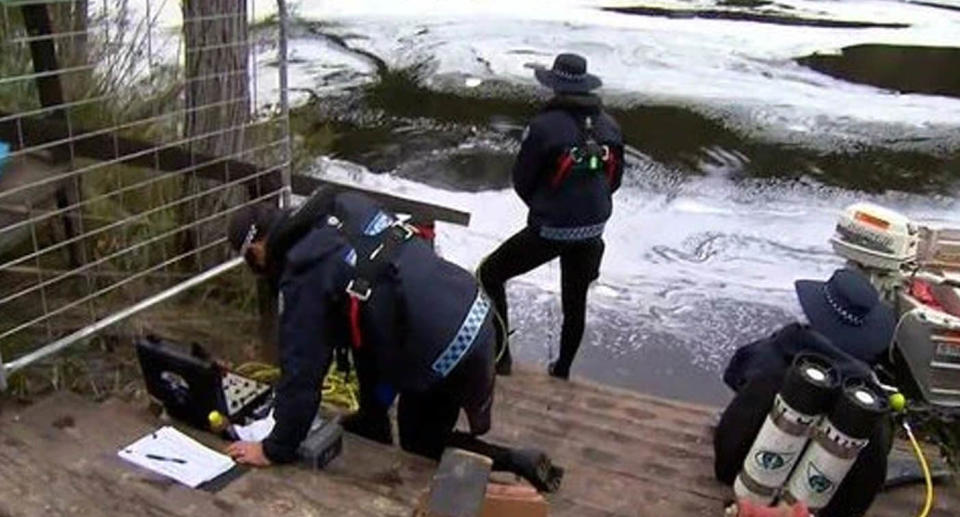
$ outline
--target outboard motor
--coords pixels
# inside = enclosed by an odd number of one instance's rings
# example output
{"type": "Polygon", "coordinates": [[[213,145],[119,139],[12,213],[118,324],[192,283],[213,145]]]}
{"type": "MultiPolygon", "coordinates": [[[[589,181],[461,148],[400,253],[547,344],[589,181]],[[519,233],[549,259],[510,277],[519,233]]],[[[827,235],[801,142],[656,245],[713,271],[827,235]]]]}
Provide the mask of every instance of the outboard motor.
{"type": "Polygon", "coordinates": [[[812,354],[800,354],[795,359],[787,374],[780,392],[775,397],[773,406],[744,461],[742,470],[735,480],[734,489],[738,498],[765,505],[772,504],[792,471],[809,439],[811,429],[821,420],[821,416],[830,408],[839,385],[839,375],[829,360],[821,356],[812,354]]]}
{"type": "Polygon", "coordinates": [[[823,508],[829,503],[839,486],[853,465],[862,449],[867,445],[877,423],[888,411],[887,397],[876,388],[859,380],[852,380],[845,383],[843,391],[829,414],[815,429],[810,445],[798,463],[787,484],[783,499],[790,504],[799,501],[805,503],[814,512],[823,508]]]}

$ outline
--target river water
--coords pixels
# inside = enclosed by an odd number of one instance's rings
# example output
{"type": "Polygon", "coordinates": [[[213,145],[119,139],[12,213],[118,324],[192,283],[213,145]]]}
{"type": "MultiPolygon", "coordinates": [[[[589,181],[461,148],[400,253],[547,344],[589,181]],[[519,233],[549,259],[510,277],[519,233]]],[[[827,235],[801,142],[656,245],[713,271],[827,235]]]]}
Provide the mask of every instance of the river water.
{"type": "MultiPolygon", "coordinates": [[[[607,250],[600,279],[591,292],[586,335],[573,374],[654,394],[719,405],[730,396],[719,377],[732,351],[791,319],[797,312],[792,286],[798,278],[826,278],[841,262],[826,243],[841,208],[860,199],[877,202],[919,219],[960,222],[956,199],[960,166],[960,51],[948,48],[960,33],[960,3],[943,0],[926,5],[889,1],[718,1],[614,2],[579,1],[525,2],[448,0],[443,2],[357,0],[295,3],[290,71],[299,128],[313,137],[324,134],[331,154],[317,161],[314,173],[470,211],[473,218],[468,228],[440,224],[438,247],[444,256],[470,268],[525,223],[525,209],[510,188],[509,171],[525,122],[544,98],[525,63],[549,64],[559,50],[583,53],[606,84],[601,94],[622,125],[629,146],[625,185],[615,196],[615,212],[606,234],[607,250]]],[[[542,367],[557,348],[560,313],[558,264],[554,263],[514,280],[508,287],[517,358],[542,367]]],[[[259,61],[270,67],[273,49],[265,49],[259,61]]]]}

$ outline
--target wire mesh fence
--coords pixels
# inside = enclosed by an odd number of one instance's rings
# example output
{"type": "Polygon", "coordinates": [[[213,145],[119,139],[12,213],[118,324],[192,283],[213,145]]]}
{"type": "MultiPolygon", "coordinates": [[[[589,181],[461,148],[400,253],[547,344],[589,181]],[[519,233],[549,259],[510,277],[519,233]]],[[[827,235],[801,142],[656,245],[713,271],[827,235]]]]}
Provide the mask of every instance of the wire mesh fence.
{"type": "Polygon", "coordinates": [[[283,2],[278,16],[268,23],[254,19],[254,0],[0,0],[0,333],[0,390],[6,375],[85,336],[134,308],[234,266],[222,232],[231,213],[255,202],[280,202],[288,194],[290,159],[283,2]]]}

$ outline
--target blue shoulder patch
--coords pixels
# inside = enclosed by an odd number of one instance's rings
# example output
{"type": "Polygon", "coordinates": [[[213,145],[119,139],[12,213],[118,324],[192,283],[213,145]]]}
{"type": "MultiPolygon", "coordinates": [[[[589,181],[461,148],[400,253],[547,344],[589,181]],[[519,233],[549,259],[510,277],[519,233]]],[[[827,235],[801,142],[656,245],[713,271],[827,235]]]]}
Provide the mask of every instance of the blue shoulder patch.
{"type": "Polygon", "coordinates": [[[356,251],[352,248],[349,248],[344,256],[344,261],[349,265],[356,268],[357,256],[356,251]]]}
{"type": "Polygon", "coordinates": [[[393,223],[393,218],[383,211],[378,211],[378,213],[368,222],[363,231],[364,235],[371,236],[379,234],[393,223]]]}

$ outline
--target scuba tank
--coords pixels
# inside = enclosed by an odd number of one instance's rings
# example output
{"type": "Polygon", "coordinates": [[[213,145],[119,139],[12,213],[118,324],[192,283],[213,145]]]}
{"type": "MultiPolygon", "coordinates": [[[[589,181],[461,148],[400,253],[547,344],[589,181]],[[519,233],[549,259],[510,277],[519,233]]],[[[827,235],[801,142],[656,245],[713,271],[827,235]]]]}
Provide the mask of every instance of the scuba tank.
{"type": "Polygon", "coordinates": [[[772,504],[780,489],[787,480],[808,441],[809,432],[829,407],[835,395],[839,382],[839,376],[832,364],[824,357],[812,354],[801,354],[796,356],[768,415],[744,461],[743,467],[734,484],[734,489],[738,498],[766,505],[772,504]]]}
{"type": "Polygon", "coordinates": [[[783,497],[789,504],[798,501],[805,503],[813,512],[825,508],[857,458],[860,451],[867,445],[876,425],[889,409],[886,397],[876,388],[860,380],[853,379],[845,384],[840,396],[828,416],[815,428],[810,445],[798,463],[787,484],[783,497]]]}

